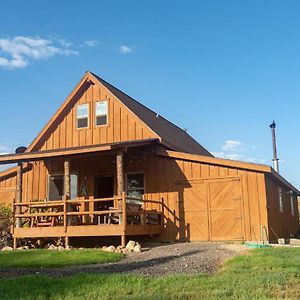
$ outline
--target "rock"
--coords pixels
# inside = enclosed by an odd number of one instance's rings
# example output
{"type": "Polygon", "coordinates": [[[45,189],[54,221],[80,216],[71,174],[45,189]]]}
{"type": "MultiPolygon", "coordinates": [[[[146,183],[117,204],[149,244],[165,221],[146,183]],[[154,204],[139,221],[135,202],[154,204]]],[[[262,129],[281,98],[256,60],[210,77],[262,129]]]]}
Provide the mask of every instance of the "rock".
{"type": "Polygon", "coordinates": [[[68,245],[69,246],[66,246],[65,250],[69,250],[68,251],[73,249],[73,247],[68,245]]]}
{"type": "Polygon", "coordinates": [[[285,245],[285,239],[283,238],[279,238],[278,240],[278,244],[281,245],[285,245]]]}
{"type": "Polygon", "coordinates": [[[105,251],[110,252],[114,252],[116,250],[115,246],[114,246],[110,245],[112,246],[107,247],[105,251]]]}
{"type": "Polygon", "coordinates": [[[122,253],[128,253],[129,252],[126,248],[122,248],[122,253]]]}
{"type": "Polygon", "coordinates": [[[9,246],[6,246],[2,248],[2,251],[12,251],[13,249],[13,248],[9,246]]]}
{"type": "Polygon", "coordinates": [[[55,245],[51,244],[48,248],[48,250],[57,250],[57,247],[55,245]]]}
{"type": "Polygon", "coordinates": [[[116,249],[116,252],[121,253],[122,253],[122,248],[123,250],[122,246],[118,246],[116,249]]]}
{"type": "Polygon", "coordinates": [[[134,240],[133,242],[132,240],[128,242],[126,246],[126,249],[129,250],[133,251],[136,244],[134,240]]]}
{"type": "Polygon", "coordinates": [[[106,250],[108,247],[107,246],[103,246],[101,249],[102,251],[106,251],[106,250]]]}
{"type": "Polygon", "coordinates": [[[300,239],[291,238],[290,240],[290,244],[293,245],[300,245],[300,239]]]}
{"type": "Polygon", "coordinates": [[[140,244],[138,243],[137,242],[133,250],[135,252],[142,252],[142,248],[140,244]]]}
{"type": "Polygon", "coordinates": [[[64,251],[66,249],[62,246],[58,246],[57,249],[59,251],[64,251]]]}
{"type": "Polygon", "coordinates": [[[24,246],[23,247],[24,250],[29,250],[29,246],[26,245],[24,246]]]}

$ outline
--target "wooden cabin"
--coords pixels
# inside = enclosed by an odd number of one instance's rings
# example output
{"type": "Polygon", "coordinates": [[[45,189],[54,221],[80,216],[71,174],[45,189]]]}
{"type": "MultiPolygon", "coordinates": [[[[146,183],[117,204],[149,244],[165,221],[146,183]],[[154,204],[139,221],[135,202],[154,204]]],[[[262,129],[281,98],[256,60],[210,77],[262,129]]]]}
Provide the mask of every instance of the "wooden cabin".
{"type": "Polygon", "coordinates": [[[12,205],[14,215],[13,234],[15,245],[18,238],[64,237],[67,245],[70,238],[120,236],[123,246],[128,236],[147,236],[162,240],[203,241],[243,240],[264,241],[273,241],[278,238],[289,237],[297,232],[299,227],[299,215],[297,201],[300,192],[269,166],[215,158],[201,145],[181,129],[94,74],[87,72],[59,109],[26,150],[19,148],[16,154],[0,155],[0,164],[16,163],[17,166],[0,173],[0,203],[12,205]]]}

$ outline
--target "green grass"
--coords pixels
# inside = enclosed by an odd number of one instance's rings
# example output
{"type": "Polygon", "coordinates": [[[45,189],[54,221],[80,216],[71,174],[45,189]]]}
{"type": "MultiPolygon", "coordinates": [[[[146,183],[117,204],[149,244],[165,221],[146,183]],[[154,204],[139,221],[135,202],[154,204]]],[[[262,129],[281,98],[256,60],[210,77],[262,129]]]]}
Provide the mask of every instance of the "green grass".
{"type": "Polygon", "coordinates": [[[11,279],[0,279],[0,299],[108,299],[215,299],[234,298],[253,299],[280,298],[285,297],[294,298],[300,298],[300,249],[282,249],[272,248],[253,250],[250,255],[239,256],[227,262],[222,270],[216,274],[211,276],[204,275],[190,276],[171,276],[160,278],[120,275],[79,274],[75,276],[62,278],[51,278],[39,276],[27,276],[11,279]]]}
{"type": "Polygon", "coordinates": [[[44,250],[30,250],[8,251],[0,251],[0,267],[20,267],[25,268],[42,267],[46,268],[67,266],[76,265],[81,265],[103,263],[118,261],[124,256],[118,253],[103,252],[99,250],[78,250],[66,251],[44,250]]]}

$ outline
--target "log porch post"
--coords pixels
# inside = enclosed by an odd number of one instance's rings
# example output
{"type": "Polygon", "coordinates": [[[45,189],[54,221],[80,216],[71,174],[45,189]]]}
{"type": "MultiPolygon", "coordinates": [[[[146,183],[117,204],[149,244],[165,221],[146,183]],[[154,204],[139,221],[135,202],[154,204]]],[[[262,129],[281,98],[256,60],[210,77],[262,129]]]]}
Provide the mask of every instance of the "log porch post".
{"type": "MultiPolygon", "coordinates": [[[[63,198],[64,202],[63,208],[64,206],[64,231],[67,233],[67,227],[68,223],[67,216],[67,200],[71,199],[70,198],[71,193],[70,176],[70,162],[69,160],[65,160],[64,163],[64,194],[63,198]]],[[[65,236],[65,247],[68,247],[69,245],[69,239],[67,235],[67,234],[65,236]]]]}
{"type": "MultiPolygon", "coordinates": [[[[16,180],[16,203],[18,204],[22,203],[22,167],[22,163],[18,163],[17,169],[16,180]]],[[[21,227],[22,223],[22,219],[20,218],[16,218],[16,228],[17,228],[21,227]]],[[[21,206],[16,206],[15,212],[17,213],[15,214],[21,214],[22,211],[21,206]]]]}
{"type": "Polygon", "coordinates": [[[125,187],[124,180],[124,154],[121,150],[117,155],[116,157],[117,177],[117,184],[118,200],[119,208],[123,207],[122,208],[122,215],[123,233],[121,236],[121,243],[122,247],[125,247],[126,241],[126,199],[125,190],[124,185],[125,187]],[[122,201],[119,200],[122,199],[122,201]]]}

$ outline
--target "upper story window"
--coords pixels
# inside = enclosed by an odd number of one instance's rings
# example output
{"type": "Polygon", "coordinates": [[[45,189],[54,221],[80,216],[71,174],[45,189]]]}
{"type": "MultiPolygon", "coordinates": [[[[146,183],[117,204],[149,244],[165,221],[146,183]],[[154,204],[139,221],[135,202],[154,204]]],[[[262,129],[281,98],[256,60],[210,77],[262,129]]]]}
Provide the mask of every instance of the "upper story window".
{"type": "Polygon", "coordinates": [[[87,128],[88,126],[89,120],[88,122],[89,108],[88,104],[77,105],[76,116],[77,128],[87,128]]]}
{"type": "Polygon", "coordinates": [[[278,189],[278,191],[279,205],[279,209],[280,213],[283,213],[283,190],[280,186],[278,189]]]}
{"type": "Polygon", "coordinates": [[[108,102],[106,101],[98,101],[97,103],[96,101],[95,118],[95,122],[96,126],[107,125],[108,123],[108,102]]]}

